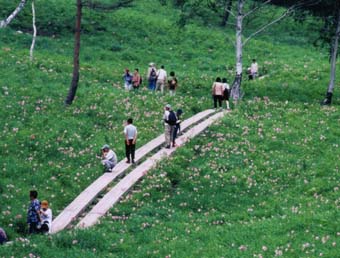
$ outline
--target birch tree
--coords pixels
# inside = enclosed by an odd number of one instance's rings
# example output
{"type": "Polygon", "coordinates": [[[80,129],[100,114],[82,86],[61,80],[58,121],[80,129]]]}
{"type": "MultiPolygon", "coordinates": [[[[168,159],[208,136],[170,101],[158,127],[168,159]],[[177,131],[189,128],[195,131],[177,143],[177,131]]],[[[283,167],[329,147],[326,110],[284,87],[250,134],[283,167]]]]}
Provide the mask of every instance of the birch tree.
{"type": "Polygon", "coordinates": [[[21,0],[19,4],[13,12],[5,19],[0,21],[0,28],[4,28],[8,26],[12,21],[20,12],[25,6],[25,5],[27,1],[28,0],[21,0]]]}
{"type": "Polygon", "coordinates": [[[37,32],[35,21],[36,20],[35,9],[35,5],[34,0],[32,0],[32,24],[33,30],[32,43],[30,49],[30,60],[32,63],[33,59],[33,53],[35,45],[36,38],[37,32]]]}

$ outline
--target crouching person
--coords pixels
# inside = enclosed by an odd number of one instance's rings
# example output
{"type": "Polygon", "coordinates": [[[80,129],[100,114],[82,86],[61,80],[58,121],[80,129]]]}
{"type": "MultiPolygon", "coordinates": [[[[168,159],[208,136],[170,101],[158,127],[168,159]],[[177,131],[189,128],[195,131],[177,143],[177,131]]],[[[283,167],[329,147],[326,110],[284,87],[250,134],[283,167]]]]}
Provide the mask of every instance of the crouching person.
{"type": "Polygon", "coordinates": [[[7,242],[8,240],[7,236],[5,232],[1,227],[0,229],[0,245],[1,245],[7,242]]]}
{"type": "Polygon", "coordinates": [[[117,157],[113,150],[111,150],[109,146],[106,143],[102,148],[102,156],[103,158],[102,163],[104,166],[104,173],[107,172],[111,172],[114,167],[116,166],[117,162],[117,157]]]}
{"type": "Polygon", "coordinates": [[[41,208],[40,213],[41,223],[40,232],[44,234],[50,233],[51,232],[52,220],[52,211],[49,207],[48,201],[45,200],[41,202],[41,208]]]}

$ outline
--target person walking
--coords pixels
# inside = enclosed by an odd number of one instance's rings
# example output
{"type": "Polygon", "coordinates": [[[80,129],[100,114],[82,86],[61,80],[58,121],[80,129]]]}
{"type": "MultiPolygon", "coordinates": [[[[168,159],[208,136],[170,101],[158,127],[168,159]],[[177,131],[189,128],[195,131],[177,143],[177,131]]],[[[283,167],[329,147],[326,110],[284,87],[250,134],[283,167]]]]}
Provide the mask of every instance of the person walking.
{"type": "Polygon", "coordinates": [[[125,142],[125,144],[127,163],[131,163],[129,162],[131,161],[133,165],[135,162],[135,149],[137,137],[137,129],[133,124],[133,120],[134,119],[130,118],[127,120],[127,124],[124,128],[125,142]]]}
{"type": "Polygon", "coordinates": [[[164,88],[167,78],[167,72],[166,72],[163,64],[160,69],[157,72],[156,90],[160,90],[163,95],[164,92],[164,88]]]}
{"type": "Polygon", "coordinates": [[[116,166],[117,162],[117,157],[114,151],[110,149],[109,145],[105,144],[102,148],[101,150],[102,152],[102,161],[101,161],[104,167],[104,173],[107,172],[112,172],[112,169],[116,166]]]}
{"type": "Polygon", "coordinates": [[[132,88],[132,80],[133,76],[130,73],[129,69],[126,68],[124,73],[122,77],[123,77],[125,90],[130,91],[132,88]]]}
{"type": "Polygon", "coordinates": [[[137,67],[134,71],[132,81],[132,85],[134,90],[138,90],[140,86],[142,80],[141,79],[141,75],[139,74],[139,70],[137,67]]]}
{"type": "Polygon", "coordinates": [[[222,79],[223,89],[223,98],[226,102],[226,109],[229,110],[230,110],[229,100],[230,94],[230,87],[228,83],[227,84],[227,79],[225,78],[222,79]]]}
{"type": "Polygon", "coordinates": [[[149,66],[147,73],[148,86],[149,90],[150,90],[154,91],[156,87],[157,73],[156,68],[154,63],[150,63],[149,66]]]}
{"type": "Polygon", "coordinates": [[[173,135],[172,146],[175,147],[177,146],[175,141],[176,141],[177,136],[178,134],[181,130],[181,125],[180,127],[181,121],[181,119],[180,118],[183,112],[182,109],[178,109],[176,112],[176,119],[177,117],[176,123],[174,129],[173,135]]]}
{"type": "Polygon", "coordinates": [[[170,103],[165,106],[164,114],[163,115],[165,140],[166,146],[165,148],[171,148],[171,145],[173,142],[174,131],[177,119],[175,114],[174,111],[172,111],[170,103]]]}
{"type": "Polygon", "coordinates": [[[212,94],[214,103],[214,107],[216,110],[217,106],[217,101],[219,104],[220,109],[222,107],[223,91],[223,84],[221,82],[221,78],[219,77],[218,76],[212,86],[212,94]]]}
{"type": "Polygon", "coordinates": [[[38,226],[39,227],[40,225],[40,203],[38,199],[37,200],[38,194],[39,193],[35,190],[31,190],[29,193],[30,201],[27,214],[27,222],[29,226],[29,234],[35,234],[39,232],[38,226]]]}
{"type": "Polygon", "coordinates": [[[170,77],[168,81],[169,93],[170,91],[170,96],[175,96],[175,92],[177,88],[178,84],[178,81],[175,75],[175,72],[173,71],[170,72],[170,77]]]}

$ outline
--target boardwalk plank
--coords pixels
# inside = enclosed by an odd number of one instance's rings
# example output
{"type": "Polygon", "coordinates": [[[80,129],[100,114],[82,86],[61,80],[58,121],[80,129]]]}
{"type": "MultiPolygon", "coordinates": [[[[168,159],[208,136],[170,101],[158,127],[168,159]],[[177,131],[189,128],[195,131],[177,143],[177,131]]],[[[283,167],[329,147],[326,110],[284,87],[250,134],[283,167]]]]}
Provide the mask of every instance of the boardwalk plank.
{"type": "MultiPolygon", "coordinates": [[[[113,180],[123,173],[131,166],[131,164],[127,164],[124,159],[117,164],[112,173],[106,173],[99,177],[68,205],[55,219],[52,224],[52,233],[56,233],[65,228],[83,212],[95,199],[113,180]]],[[[164,134],[161,135],[152,140],[138,149],[136,150],[135,159],[136,162],[142,159],[146,155],[153,150],[164,144],[164,134]]],[[[210,109],[199,113],[185,120],[181,124],[182,131],[183,130],[203,119],[214,112],[214,110],[210,109]]]]}
{"type": "MultiPolygon", "coordinates": [[[[104,216],[114,204],[116,204],[123,195],[142,177],[147,174],[147,172],[155,166],[157,162],[166,157],[170,156],[178,147],[170,149],[163,149],[159,151],[150,158],[137,167],[127,175],[115,186],[102,198],[82,220],[78,223],[77,228],[85,228],[89,227],[93,225],[98,221],[100,217],[104,216]]],[[[222,117],[225,113],[220,112],[204,121],[192,128],[182,136],[178,138],[178,146],[182,145],[201,132],[218,119],[222,117]]]]}

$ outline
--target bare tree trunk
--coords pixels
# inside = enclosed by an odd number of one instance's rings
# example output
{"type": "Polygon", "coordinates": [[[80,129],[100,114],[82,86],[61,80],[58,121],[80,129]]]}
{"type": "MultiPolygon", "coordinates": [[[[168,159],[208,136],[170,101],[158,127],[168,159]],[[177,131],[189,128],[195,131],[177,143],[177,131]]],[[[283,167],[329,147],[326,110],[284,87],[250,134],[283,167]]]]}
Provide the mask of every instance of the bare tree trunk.
{"type": "Polygon", "coordinates": [[[71,105],[73,101],[76,94],[77,89],[79,80],[79,63],[80,45],[81,27],[82,7],[82,2],[81,0],[77,0],[77,12],[75,30],[75,36],[74,55],[73,76],[67,98],[66,97],[65,104],[67,105],[71,105]]]}
{"type": "Polygon", "coordinates": [[[26,3],[26,0],[21,0],[21,1],[17,7],[12,13],[12,14],[7,17],[7,18],[1,21],[0,22],[0,28],[4,28],[10,24],[10,23],[24,7],[26,3]]]}
{"type": "Polygon", "coordinates": [[[35,10],[34,0],[32,0],[32,21],[33,31],[33,35],[32,42],[30,50],[30,60],[32,63],[33,59],[33,53],[35,45],[37,31],[36,28],[35,19],[36,21],[35,10]]]}
{"type": "Polygon", "coordinates": [[[236,75],[232,86],[231,93],[232,98],[236,101],[241,97],[240,94],[240,89],[242,78],[243,63],[242,62],[242,50],[243,46],[242,41],[242,30],[243,16],[243,12],[244,0],[238,0],[237,14],[236,31],[236,75]]]}
{"type": "Polygon", "coordinates": [[[332,100],[333,92],[335,86],[336,76],[336,69],[337,53],[339,45],[340,29],[340,10],[338,10],[337,13],[337,22],[336,31],[333,44],[332,45],[331,60],[330,79],[326,95],[326,97],[321,104],[325,105],[330,105],[332,100]]]}
{"type": "Polygon", "coordinates": [[[223,16],[221,25],[224,27],[227,25],[229,18],[230,13],[232,8],[232,4],[233,0],[226,0],[225,5],[224,14],[223,16]]]}

